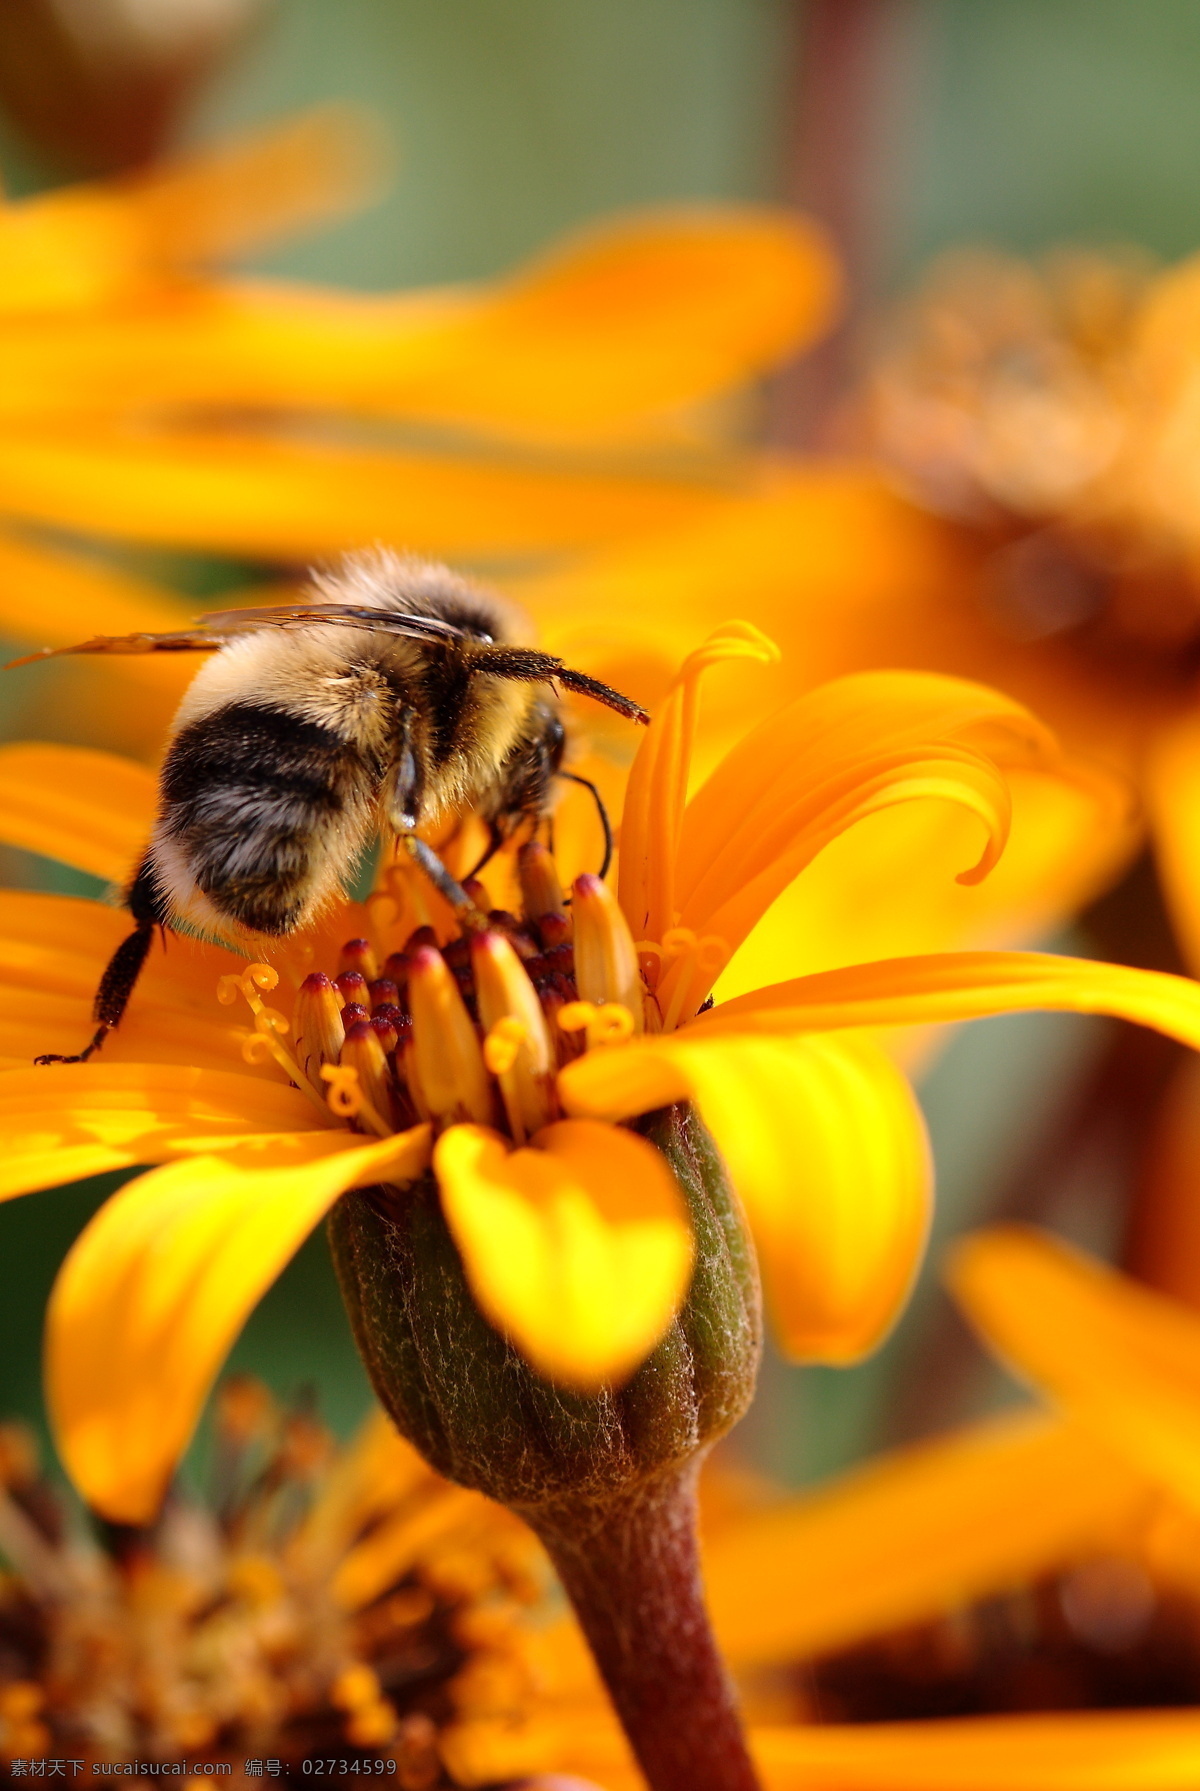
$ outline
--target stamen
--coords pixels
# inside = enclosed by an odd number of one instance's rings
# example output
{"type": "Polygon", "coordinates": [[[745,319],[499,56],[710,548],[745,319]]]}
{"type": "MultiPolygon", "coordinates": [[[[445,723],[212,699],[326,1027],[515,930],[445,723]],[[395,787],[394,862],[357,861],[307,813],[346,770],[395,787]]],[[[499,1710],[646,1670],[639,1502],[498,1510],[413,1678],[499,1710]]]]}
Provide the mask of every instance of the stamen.
{"type": "Polygon", "coordinates": [[[584,1031],[588,1050],[626,1042],[635,1032],[634,1016],[624,1004],[608,1003],[599,1006],[583,1000],[563,1005],[557,1016],[559,1028],[567,1032],[584,1031]]]}
{"type": "Polygon", "coordinates": [[[412,953],[409,990],[413,1022],[413,1055],[420,1096],[436,1119],[447,1124],[465,1120],[485,1124],[494,1123],[494,1100],[478,1037],[454,977],[440,952],[425,944],[412,953]]]}
{"type": "Polygon", "coordinates": [[[332,982],[324,972],[318,971],[307,976],[297,992],[294,1011],[294,1032],[297,1055],[306,1073],[314,1082],[318,1081],[322,1064],[338,1061],[344,1032],[340,1006],[332,982]]]}
{"type": "Polygon", "coordinates": [[[673,928],[664,935],[664,957],[671,961],[656,992],[660,1006],[665,1003],[662,1025],[663,1032],[673,1031],[683,1021],[695,1013],[731,956],[728,942],[714,935],[699,937],[688,928],[673,928]]]}
{"type": "Polygon", "coordinates": [[[525,913],[531,919],[539,923],[548,918],[567,923],[566,903],[552,854],[540,840],[530,840],[518,853],[517,866],[525,913]]]}
{"type": "Polygon", "coordinates": [[[321,1077],[329,1086],[328,1109],[338,1117],[350,1121],[361,1121],[365,1127],[381,1137],[392,1136],[392,1130],[373,1106],[360,1084],[357,1067],[349,1064],[331,1065],[322,1066],[321,1077]]]}
{"type": "Polygon", "coordinates": [[[370,1000],[367,980],[361,972],[356,970],[349,970],[341,973],[333,979],[333,986],[344,1004],[353,1003],[369,1010],[370,1000]]]}
{"type": "Polygon", "coordinates": [[[581,999],[599,1004],[616,1003],[629,1010],[636,1033],[643,1031],[643,988],[635,945],[627,921],[610,889],[595,875],[582,875],[574,884],[575,941],[574,946],[575,978],[581,999]]]}
{"type": "Polygon", "coordinates": [[[387,1118],[391,1111],[391,1081],[387,1058],[380,1039],[369,1022],[358,1022],[348,1030],[342,1049],[340,1066],[353,1068],[357,1073],[357,1083],[362,1102],[359,1117],[383,1136],[389,1135],[392,1129],[387,1118]]]}
{"type": "Polygon", "coordinates": [[[248,1064],[262,1064],[269,1055],[282,1068],[296,1087],[309,1096],[325,1111],[325,1104],[299,1064],[280,1042],[280,1035],[288,1033],[290,1024],[285,1015],[261,1002],[260,990],[271,991],[279,985],[279,975],[272,967],[262,964],[252,964],[240,975],[225,975],[218,980],[217,999],[224,1005],[231,1005],[240,994],[247,1002],[254,1016],[254,1032],[242,1040],[242,1056],[248,1064]]]}
{"type": "Polygon", "coordinates": [[[339,973],[358,972],[368,983],[379,975],[377,958],[374,949],[369,940],[362,938],[348,940],[341,950],[338,967],[339,973]]]}
{"type": "Polygon", "coordinates": [[[380,977],[371,981],[369,985],[370,1004],[372,1013],[376,1013],[383,1007],[397,1007],[400,1003],[400,991],[396,982],[388,977],[380,977]]]}
{"type": "Polygon", "coordinates": [[[398,992],[397,1000],[402,998],[407,988],[410,965],[410,959],[406,952],[394,952],[387,957],[383,969],[383,977],[394,983],[398,992]]]}
{"type": "Polygon", "coordinates": [[[370,1018],[370,1011],[364,1004],[356,1002],[347,1002],[341,1011],[341,1022],[344,1031],[349,1031],[351,1027],[370,1018]]]}
{"type": "Polygon", "coordinates": [[[491,930],[472,939],[471,958],[480,1017],[493,1049],[491,1059],[485,1045],[485,1064],[497,1076],[512,1134],[519,1144],[557,1116],[553,1090],[555,1052],[538,995],[510,940],[491,930]]]}

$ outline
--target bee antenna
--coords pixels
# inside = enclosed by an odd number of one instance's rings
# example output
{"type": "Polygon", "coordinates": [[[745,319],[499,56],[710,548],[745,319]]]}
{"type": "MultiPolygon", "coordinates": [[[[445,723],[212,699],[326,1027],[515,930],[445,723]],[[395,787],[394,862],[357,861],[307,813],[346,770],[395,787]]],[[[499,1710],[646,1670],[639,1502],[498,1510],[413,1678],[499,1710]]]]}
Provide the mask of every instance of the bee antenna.
{"type": "Polygon", "coordinates": [[[575,773],[560,768],[555,775],[561,778],[573,782],[589,791],[595,803],[604,838],[604,858],[597,874],[602,881],[606,876],[611,865],[614,849],[614,835],[607,809],[599,790],[593,782],[575,773]]]}
{"type": "Polygon", "coordinates": [[[473,656],[474,669],[496,676],[531,682],[554,681],[579,694],[588,696],[629,719],[647,725],[651,717],[639,704],[596,679],[567,667],[555,656],[532,648],[496,646],[480,648],[473,656]]]}

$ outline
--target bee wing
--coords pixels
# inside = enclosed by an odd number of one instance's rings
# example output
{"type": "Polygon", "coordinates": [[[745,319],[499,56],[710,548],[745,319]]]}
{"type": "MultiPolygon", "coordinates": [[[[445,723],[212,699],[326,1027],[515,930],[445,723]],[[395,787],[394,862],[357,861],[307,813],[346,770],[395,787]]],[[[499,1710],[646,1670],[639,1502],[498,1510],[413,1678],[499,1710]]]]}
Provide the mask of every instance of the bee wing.
{"type": "Polygon", "coordinates": [[[238,609],[205,614],[192,629],[168,633],[136,633],[123,636],[100,635],[70,647],[45,648],[8,663],[3,669],[12,669],[57,656],[93,653],[132,655],[156,652],[211,652],[219,650],[227,640],[268,627],[293,628],[324,624],[362,627],[423,641],[465,638],[464,631],[438,618],[390,613],[373,607],[298,603],[271,607],[238,609]]]}
{"type": "Polygon", "coordinates": [[[124,636],[97,636],[76,645],[57,648],[46,647],[7,663],[3,669],[12,669],[57,656],[90,653],[106,653],[130,655],[157,652],[216,651],[222,642],[194,629],[175,633],[137,633],[124,636]]]}
{"type": "Polygon", "coordinates": [[[375,631],[422,640],[466,639],[464,630],[439,618],[417,614],[393,613],[376,607],[332,604],[296,603],[253,609],[243,609],[206,613],[200,620],[200,627],[224,637],[268,627],[282,628],[329,624],[369,628],[375,631]]]}

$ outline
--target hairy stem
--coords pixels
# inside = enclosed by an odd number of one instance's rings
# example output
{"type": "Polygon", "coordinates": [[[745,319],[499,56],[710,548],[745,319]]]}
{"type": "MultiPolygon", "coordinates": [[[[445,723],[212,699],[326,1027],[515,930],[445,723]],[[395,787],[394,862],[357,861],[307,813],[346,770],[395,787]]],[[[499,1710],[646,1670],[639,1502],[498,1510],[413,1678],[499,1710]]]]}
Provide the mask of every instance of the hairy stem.
{"type": "Polygon", "coordinates": [[[703,1599],[696,1534],[696,1461],[590,1506],[583,1501],[522,1511],[547,1548],[573,1605],[635,1755],[653,1791],[757,1791],[758,1780],[749,1756],[733,1690],[713,1637],[703,1599]]]}

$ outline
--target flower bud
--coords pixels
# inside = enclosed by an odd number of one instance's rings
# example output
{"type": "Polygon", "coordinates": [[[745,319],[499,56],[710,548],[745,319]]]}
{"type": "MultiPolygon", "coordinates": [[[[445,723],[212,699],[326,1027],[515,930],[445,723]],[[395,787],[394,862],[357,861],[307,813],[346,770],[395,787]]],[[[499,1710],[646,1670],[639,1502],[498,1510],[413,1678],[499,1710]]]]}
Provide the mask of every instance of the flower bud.
{"type": "Polygon", "coordinates": [[[477,1034],[453,974],[439,951],[426,945],[413,952],[409,980],[409,997],[413,1022],[413,1054],[417,1083],[432,1118],[446,1124],[467,1120],[490,1125],[494,1118],[493,1093],[477,1034]]]}
{"type": "Polygon", "coordinates": [[[630,1010],[634,1032],[641,1033],[644,1025],[642,984],[633,937],[615,896],[600,878],[586,873],[575,880],[574,888],[574,956],[575,978],[580,998],[598,1007],[616,1003],[630,1010]]]}
{"type": "Polygon", "coordinates": [[[512,1135],[518,1144],[557,1117],[553,1083],[556,1067],[555,1050],[537,993],[510,941],[498,933],[490,931],[474,935],[471,953],[480,1018],[485,1033],[484,1062],[498,1080],[512,1135]],[[492,1044],[500,1047],[501,1055],[487,1055],[492,1044]],[[499,1028],[507,1028],[507,1038],[500,1037],[499,1028]]]}
{"type": "Polygon", "coordinates": [[[342,1005],[328,976],[318,970],[305,978],[297,994],[293,1016],[293,1029],[296,1057],[307,1076],[320,1088],[319,1074],[322,1064],[338,1062],[344,1034],[341,1010],[342,1005]]]}

